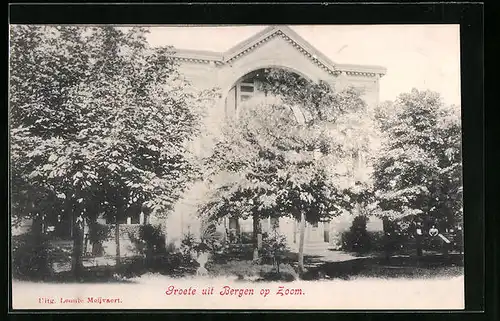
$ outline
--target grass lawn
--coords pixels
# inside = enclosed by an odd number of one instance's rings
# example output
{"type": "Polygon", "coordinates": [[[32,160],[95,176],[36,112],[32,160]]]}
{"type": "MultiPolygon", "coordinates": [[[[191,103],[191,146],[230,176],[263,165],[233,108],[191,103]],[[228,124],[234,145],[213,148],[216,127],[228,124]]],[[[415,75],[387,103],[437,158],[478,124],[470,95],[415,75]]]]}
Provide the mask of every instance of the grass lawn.
{"type": "Polygon", "coordinates": [[[387,279],[392,278],[421,278],[444,277],[451,277],[463,275],[463,255],[451,255],[447,256],[437,255],[427,255],[422,257],[408,256],[398,256],[387,259],[384,257],[364,257],[346,261],[338,262],[326,262],[311,268],[307,271],[303,277],[304,280],[332,279],[342,279],[347,280],[360,277],[381,278],[387,279]]]}

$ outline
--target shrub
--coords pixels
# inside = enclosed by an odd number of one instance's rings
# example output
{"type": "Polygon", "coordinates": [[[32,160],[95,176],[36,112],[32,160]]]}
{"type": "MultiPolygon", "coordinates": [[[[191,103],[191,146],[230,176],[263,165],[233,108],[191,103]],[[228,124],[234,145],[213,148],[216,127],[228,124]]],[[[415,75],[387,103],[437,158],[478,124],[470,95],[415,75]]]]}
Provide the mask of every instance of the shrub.
{"type": "Polygon", "coordinates": [[[200,243],[196,240],[195,236],[191,233],[186,233],[181,240],[180,250],[184,263],[191,264],[195,261],[195,255],[198,251],[198,247],[200,243]]]}
{"type": "Polygon", "coordinates": [[[370,240],[370,250],[375,251],[382,251],[384,250],[385,242],[385,233],[382,231],[378,232],[368,232],[368,233],[370,240]]]}
{"type": "Polygon", "coordinates": [[[414,236],[411,228],[411,223],[405,220],[397,220],[395,221],[386,221],[385,224],[384,249],[388,255],[392,252],[404,250],[408,250],[413,246],[411,241],[414,236]]]}
{"type": "Polygon", "coordinates": [[[21,279],[42,279],[52,274],[50,258],[53,251],[50,246],[49,242],[44,236],[35,236],[30,233],[12,237],[12,276],[21,279]]]}
{"type": "Polygon", "coordinates": [[[267,233],[263,235],[263,240],[261,252],[263,260],[270,260],[279,274],[280,264],[284,258],[288,250],[286,236],[282,235],[277,232],[272,232],[269,234],[267,233]]]}
{"type": "Polygon", "coordinates": [[[228,250],[229,246],[228,242],[224,240],[222,235],[216,231],[216,226],[212,223],[204,223],[201,231],[199,240],[192,233],[188,233],[184,235],[181,241],[181,245],[180,250],[187,260],[188,258],[204,252],[207,252],[214,255],[218,254],[222,254],[228,250]]]}
{"type": "Polygon", "coordinates": [[[240,235],[240,242],[243,244],[253,244],[254,240],[253,237],[253,232],[241,232],[240,235]]]}
{"type": "Polygon", "coordinates": [[[185,247],[184,243],[179,250],[172,242],[166,245],[166,237],[160,225],[141,225],[136,233],[129,231],[129,238],[135,245],[142,257],[135,258],[128,264],[123,264],[123,270],[127,276],[132,276],[141,274],[146,271],[163,273],[167,274],[171,274],[175,272],[184,265],[186,265],[186,257],[182,251],[185,247]]]}
{"type": "Polygon", "coordinates": [[[349,231],[342,233],[342,248],[347,251],[350,251],[359,253],[366,252],[371,250],[371,243],[370,236],[366,229],[368,218],[365,216],[356,216],[353,221],[349,231]]]}
{"type": "Polygon", "coordinates": [[[166,240],[165,235],[162,230],[161,226],[145,225],[141,225],[139,229],[139,238],[143,241],[143,245],[142,250],[144,254],[149,255],[162,254],[166,253],[166,240]]]}
{"type": "Polygon", "coordinates": [[[221,243],[223,244],[220,251],[216,252],[214,256],[213,255],[213,260],[217,261],[217,262],[221,263],[233,260],[253,260],[253,254],[254,244],[241,244],[221,243]]]}
{"type": "Polygon", "coordinates": [[[204,224],[201,230],[200,241],[194,249],[195,251],[200,252],[209,252],[213,254],[219,254],[227,250],[228,246],[227,242],[223,241],[223,236],[218,232],[216,230],[216,226],[213,222],[209,222],[204,224]]]}

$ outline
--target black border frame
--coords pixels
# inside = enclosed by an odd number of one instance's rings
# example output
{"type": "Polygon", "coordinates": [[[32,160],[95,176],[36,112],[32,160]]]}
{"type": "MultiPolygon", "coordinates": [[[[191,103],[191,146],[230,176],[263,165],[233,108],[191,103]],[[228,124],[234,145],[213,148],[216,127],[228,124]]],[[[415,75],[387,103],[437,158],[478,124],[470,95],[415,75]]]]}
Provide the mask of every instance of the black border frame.
{"type": "MultiPolygon", "coordinates": [[[[485,298],[485,289],[494,290],[496,277],[494,271],[488,274],[492,281],[485,283],[485,220],[492,221],[485,217],[484,203],[485,199],[484,119],[484,104],[483,99],[484,83],[483,51],[484,45],[483,25],[484,6],[480,3],[314,3],[217,3],[183,3],[177,2],[168,4],[152,3],[130,3],[96,4],[78,3],[52,4],[48,3],[10,4],[8,10],[9,23],[14,24],[167,24],[345,24],[442,24],[447,23],[460,24],[461,52],[461,75],[463,142],[465,237],[465,279],[466,311],[475,312],[485,311],[485,299],[490,303],[495,302],[490,298],[485,298]]],[[[132,312],[157,313],[193,313],[193,311],[176,310],[75,310],[71,312],[59,310],[11,310],[11,275],[7,275],[9,290],[9,312],[15,314],[35,314],[102,313],[111,314],[132,312]]],[[[388,311],[349,311],[345,310],[325,311],[310,311],[281,310],[264,312],[308,312],[324,312],[340,314],[374,312],[377,316],[388,311]]],[[[232,312],[240,313],[245,311],[229,310],[206,311],[198,310],[198,313],[232,312]]],[[[406,313],[415,315],[416,310],[390,311],[397,314],[406,313]]],[[[489,241],[486,246],[490,250],[495,250],[494,242],[489,241]]],[[[422,311],[427,315],[433,312],[450,312],[448,311],[422,311]]],[[[458,314],[448,314],[447,317],[452,318],[458,314]]]]}

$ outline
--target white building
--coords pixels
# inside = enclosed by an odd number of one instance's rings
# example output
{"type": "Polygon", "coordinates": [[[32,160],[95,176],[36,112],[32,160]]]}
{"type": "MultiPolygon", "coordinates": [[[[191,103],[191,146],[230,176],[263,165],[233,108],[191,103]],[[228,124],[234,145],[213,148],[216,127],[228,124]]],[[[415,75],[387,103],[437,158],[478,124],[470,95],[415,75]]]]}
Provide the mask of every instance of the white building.
{"type": "MultiPolygon", "coordinates": [[[[385,68],[377,66],[337,64],[313,47],[290,28],[285,26],[270,26],[252,37],[236,45],[225,52],[214,52],[177,49],[174,55],[180,65],[180,71],[198,88],[206,88],[221,87],[223,96],[219,108],[220,117],[228,117],[236,114],[242,102],[256,94],[259,80],[259,71],[266,68],[283,68],[313,81],[325,81],[339,90],[349,85],[363,90],[363,98],[369,107],[379,103],[379,80],[386,72],[385,68]]],[[[352,221],[353,215],[344,215],[330,221],[307,225],[305,239],[305,251],[338,247],[340,233],[348,229],[352,221]]],[[[180,205],[174,213],[166,221],[168,239],[173,241],[188,232],[195,233],[199,228],[199,223],[189,210],[180,205]]],[[[279,230],[285,234],[291,247],[298,245],[298,222],[290,219],[279,219],[279,230]]],[[[222,232],[233,230],[239,233],[252,232],[252,219],[246,220],[227,219],[221,227],[222,232]]],[[[368,230],[382,230],[382,221],[371,218],[368,225],[368,230]]],[[[271,221],[266,220],[261,223],[264,232],[270,228],[271,221]]]]}

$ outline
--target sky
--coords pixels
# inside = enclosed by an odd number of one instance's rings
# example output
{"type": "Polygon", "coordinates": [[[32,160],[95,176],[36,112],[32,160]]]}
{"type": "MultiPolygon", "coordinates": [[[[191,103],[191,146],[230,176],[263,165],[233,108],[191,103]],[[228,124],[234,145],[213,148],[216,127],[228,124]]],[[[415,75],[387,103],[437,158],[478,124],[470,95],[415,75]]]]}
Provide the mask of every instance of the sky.
{"type": "MultiPolygon", "coordinates": [[[[292,29],[335,63],[344,64],[356,64],[379,65],[387,68],[387,73],[380,81],[380,100],[394,100],[401,92],[409,92],[412,88],[433,90],[441,94],[445,103],[460,105],[460,52],[459,25],[295,25],[291,25],[292,29]]],[[[152,27],[148,39],[152,46],[172,45],[177,48],[215,51],[222,52],[262,30],[267,26],[170,26],[152,27]]]]}

